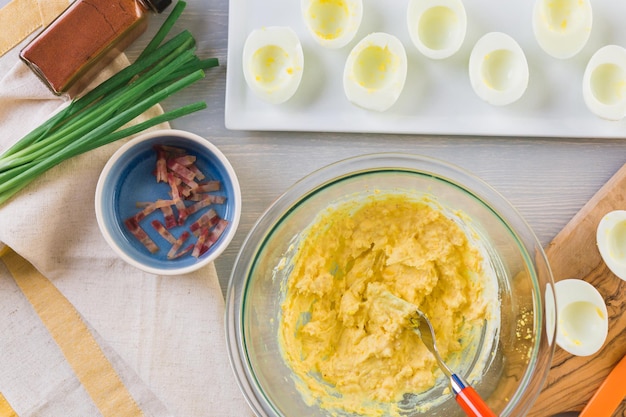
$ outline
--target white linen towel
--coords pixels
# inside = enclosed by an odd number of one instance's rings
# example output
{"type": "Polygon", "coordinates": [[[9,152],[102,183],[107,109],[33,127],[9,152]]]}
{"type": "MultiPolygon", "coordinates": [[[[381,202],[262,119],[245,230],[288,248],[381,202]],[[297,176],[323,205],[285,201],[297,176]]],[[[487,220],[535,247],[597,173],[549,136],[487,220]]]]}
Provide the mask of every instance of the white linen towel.
{"type": "MultiPolygon", "coordinates": [[[[29,261],[60,290],[87,322],[116,363],[131,370],[129,378],[148,387],[143,393],[153,393],[172,415],[190,417],[221,416],[253,416],[237,385],[227,357],[224,322],[224,301],[213,264],[185,276],[157,276],[141,272],[125,263],[114,254],[100,234],[94,214],[94,190],[101,170],[110,156],[123,143],[117,142],[76,157],[48,171],[0,208],[0,246],[4,243],[29,261]]],[[[67,395],[63,382],[72,383],[51,338],[47,343],[40,343],[41,337],[30,337],[40,332],[34,315],[25,308],[10,303],[22,303],[12,279],[0,261],[0,293],[12,296],[2,296],[0,312],[0,333],[6,343],[0,344],[0,391],[10,403],[17,399],[15,410],[19,416],[85,417],[96,415],[81,395],[67,395]],[[63,409],[62,415],[49,411],[63,409]]],[[[0,153],[66,103],[48,91],[43,85],[19,60],[15,49],[0,59],[0,74],[6,74],[0,81],[0,153]]],[[[122,56],[108,68],[113,72],[126,64],[126,58],[122,56]]],[[[81,387],[70,387],[70,392],[79,392],[81,387]]]]}

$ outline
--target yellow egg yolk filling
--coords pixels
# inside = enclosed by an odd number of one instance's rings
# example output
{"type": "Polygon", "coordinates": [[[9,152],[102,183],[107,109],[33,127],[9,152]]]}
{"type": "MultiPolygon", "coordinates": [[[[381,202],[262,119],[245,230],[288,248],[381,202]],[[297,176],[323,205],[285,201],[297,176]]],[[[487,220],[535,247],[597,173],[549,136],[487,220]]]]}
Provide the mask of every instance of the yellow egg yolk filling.
{"type": "Polygon", "coordinates": [[[459,224],[430,203],[391,194],[377,196],[360,203],[348,203],[329,209],[312,224],[300,241],[286,285],[279,334],[285,360],[299,380],[299,388],[306,400],[329,410],[341,410],[372,415],[399,415],[397,404],[405,394],[417,394],[432,388],[440,375],[435,361],[416,333],[408,327],[407,311],[389,307],[379,294],[388,292],[420,308],[431,320],[436,333],[436,342],[444,359],[448,359],[468,348],[469,335],[481,325],[487,313],[486,301],[481,298],[485,284],[482,255],[459,224]]]}

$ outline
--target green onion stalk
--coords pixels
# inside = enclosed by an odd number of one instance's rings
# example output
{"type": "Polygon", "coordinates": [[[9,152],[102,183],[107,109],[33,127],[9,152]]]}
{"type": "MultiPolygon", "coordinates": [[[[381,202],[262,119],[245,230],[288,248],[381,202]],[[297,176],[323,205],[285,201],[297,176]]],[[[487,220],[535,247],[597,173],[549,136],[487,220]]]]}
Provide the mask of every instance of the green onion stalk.
{"type": "Polygon", "coordinates": [[[187,4],[180,0],[135,62],[120,71],[84,95],[73,100],[64,108],[18,141],[0,156],[0,204],[4,203],[44,172],[70,158],[140,132],[156,125],[205,109],[207,105],[204,101],[189,104],[127,127],[123,127],[154,105],[203,78],[207,69],[218,65],[218,60],[214,58],[201,60],[196,55],[194,38],[187,30],[183,31],[164,43],[164,41],[187,4]]]}

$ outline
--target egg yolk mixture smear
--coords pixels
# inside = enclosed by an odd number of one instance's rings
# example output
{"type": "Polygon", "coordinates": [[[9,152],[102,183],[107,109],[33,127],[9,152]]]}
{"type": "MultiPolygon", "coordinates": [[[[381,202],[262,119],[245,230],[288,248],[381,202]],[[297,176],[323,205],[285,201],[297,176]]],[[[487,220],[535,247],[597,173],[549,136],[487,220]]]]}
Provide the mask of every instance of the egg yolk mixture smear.
{"type": "Polygon", "coordinates": [[[481,326],[487,314],[487,301],[481,296],[487,283],[482,267],[484,257],[470,241],[462,227],[428,202],[391,194],[377,196],[357,204],[349,203],[329,209],[311,225],[299,244],[286,285],[279,334],[285,360],[300,380],[299,389],[306,400],[327,409],[375,415],[399,415],[398,403],[405,394],[418,394],[432,388],[440,375],[434,358],[408,324],[412,304],[420,308],[432,321],[439,350],[445,361],[467,348],[469,335],[481,326]]]}

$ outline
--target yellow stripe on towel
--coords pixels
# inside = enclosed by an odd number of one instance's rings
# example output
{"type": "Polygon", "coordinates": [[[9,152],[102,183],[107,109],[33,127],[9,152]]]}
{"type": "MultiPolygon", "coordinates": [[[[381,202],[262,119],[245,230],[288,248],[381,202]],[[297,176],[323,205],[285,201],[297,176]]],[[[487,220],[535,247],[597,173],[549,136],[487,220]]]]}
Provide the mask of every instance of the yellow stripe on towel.
{"type": "Polygon", "coordinates": [[[44,26],[46,26],[51,22],[67,8],[69,4],[68,0],[38,0],[38,5],[40,14],[41,24],[44,26]]]}
{"type": "Polygon", "coordinates": [[[67,0],[12,0],[0,9],[0,57],[12,49],[19,44],[37,29],[48,24],[66,8],[69,4],[67,0]]]}
{"type": "Polygon", "coordinates": [[[107,359],[83,320],[73,306],[46,277],[41,274],[26,260],[9,248],[2,256],[2,259],[20,288],[33,307],[59,347],[81,383],[101,413],[105,417],[135,417],[144,415],[107,359]]]}
{"type": "Polygon", "coordinates": [[[42,25],[41,16],[37,0],[13,0],[0,10],[0,40],[0,57],[17,45],[39,27],[42,25]]]}
{"type": "MultiPolygon", "coordinates": [[[[18,417],[17,413],[15,412],[4,396],[0,392],[0,417],[18,417]]],[[[0,249],[0,253],[3,253],[2,249],[0,249]]]]}

